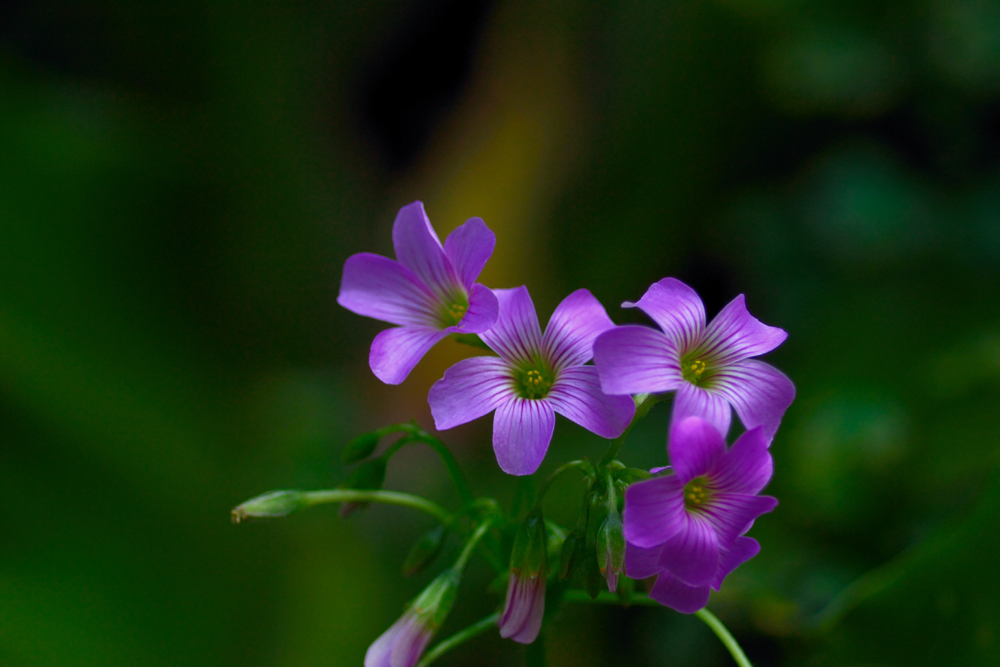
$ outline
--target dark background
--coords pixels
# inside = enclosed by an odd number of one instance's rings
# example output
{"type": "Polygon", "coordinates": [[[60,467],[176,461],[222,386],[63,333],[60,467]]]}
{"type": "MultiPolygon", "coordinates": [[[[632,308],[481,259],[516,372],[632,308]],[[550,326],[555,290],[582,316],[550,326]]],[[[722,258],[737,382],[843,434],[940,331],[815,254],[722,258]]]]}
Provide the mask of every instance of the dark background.
{"type": "MultiPolygon", "coordinates": [[[[433,350],[401,387],[383,387],[367,369],[367,345],[381,326],[334,304],[344,258],[360,250],[391,254],[390,227],[397,208],[421,198],[442,237],[470,216],[482,216],[499,240],[482,280],[495,288],[527,284],[544,319],[567,292],[587,286],[619,322],[641,320],[616,306],[664,275],[681,277],[701,292],[711,314],[741,292],[760,319],[789,331],[788,342],[768,358],[797,382],[798,395],[773,446],[778,509],[753,528],[764,549],[709,602],[759,665],[991,665],[1000,649],[998,431],[1000,418],[1000,3],[983,0],[771,0],[420,2],[377,0],[135,3],[7,0],[0,5],[0,664],[11,667],[353,665],[435,571],[406,580],[398,566],[429,519],[400,508],[376,507],[342,522],[330,506],[271,522],[232,526],[229,508],[267,489],[332,487],[344,479],[338,448],[359,432],[413,416],[430,428],[426,390],[464,350],[450,341],[433,350]]],[[[699,621],[663,609],[565,606],[546,640],[552,665],[729,665],[729,657],[699,621]]],[[[445,434],[479,491],[509,503],[513,486],[494,464],[486,419],[445,434]]],[[[438,462],[427,450],[408,448],[390,466],[388,486],[455,502],[438,462]]],[[[663,465],[667,411],[660,405],[621,452],[633,466],[663,465]]],[[[490,633],[441,660],[441,665],[519,665],[521,648],[490,633]]],[[[443,635],[492,611],[499,599],[480,595],[490,573],[476,562],[443,635]]],[[[541,475],[568,458],[600,455],[601,440],[562,420],[541,475]]],[[[550,516],[571,525],[579,500],[568,479],[553,491],[550,516]]]]}

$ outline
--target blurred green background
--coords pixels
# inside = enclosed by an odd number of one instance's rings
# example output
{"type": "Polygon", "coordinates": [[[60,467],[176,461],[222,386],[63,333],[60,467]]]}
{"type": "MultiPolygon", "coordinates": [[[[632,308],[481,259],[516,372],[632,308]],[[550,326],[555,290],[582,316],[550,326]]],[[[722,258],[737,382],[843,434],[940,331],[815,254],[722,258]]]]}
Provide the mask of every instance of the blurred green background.
{"type": "MultiPolygon", "coordinates": [[[[1000,2],[988,0],[734,0],[213,2],[134,3],[111,0],[3,0],[0,11],[0,665],[7,667],[154,665],[271,666],[360,665],[366,648],[435,572],[404,579],[398,567],[429,519],[399,508],[374,507],[343,522],[329,506],[278,521],[232,526],[229,508],[267,489],[332,487],[344,479],[338,449],[359,432],[412,417],[432,427],[425,399],[429,385],[466,352],[450,341],[433,350],[401,387],[383,387],[367,369],[367,346],[382,324],[348,313],[334,304],[343,260],[357,251],[391,254],[390,227],[398,207],[421,198],[442,237],[470,216],[482,216],[499,241],[482,280],[495,288],[527,284],[544,319],[567,292],[587,286],[619,322],[642,320],[617,306],[663,276],[679,276],[701,292],[711,315],[740,292],[760,319],[790,331],[789,341],[769,358],[795,380],[799,393],[774,444],[776,512],[757,521],[753,534],[764,547],[710,602],[758,665],[1000,665],[1000,457],[1000,2]]],[[[552,665],[728,665],[730,658],[700,622],[664,609],[564,606],[546,641],[552,665]]],[[[444,434],[479,490],[510,502],[513,486],[496,468],[486,419],[444,434]]],[[[429,451],[409,447],[391,464],[387,486],[455,502],[440,465],[429,451]]],[[[621,457],[639,466],[663,465],[667,410],[660,405],[632,436],[621,457]]],[[[518,665],[521,648],[491,633],[440,660],[442,665],[518,665]]],[[[492,611],[499,599],[478,597],[490,573],[476,562],[444,635],[492,611]]],[[[562,460],[601,453],[601,440],[562,420],[541,476],[562,460]]],[[[552,495],[552,517],[569,525],[578,505],[577,486],[561,480],[552,495]]]]}

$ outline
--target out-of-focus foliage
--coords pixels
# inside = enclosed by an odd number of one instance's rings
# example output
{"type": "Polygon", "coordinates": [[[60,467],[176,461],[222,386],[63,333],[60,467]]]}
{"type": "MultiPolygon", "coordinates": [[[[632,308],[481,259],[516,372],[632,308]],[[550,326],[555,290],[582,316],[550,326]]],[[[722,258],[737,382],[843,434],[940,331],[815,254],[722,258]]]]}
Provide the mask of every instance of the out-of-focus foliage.
{"type": "MultiPolygon", "coordinates": [[[[990,665],[1000,647],[998,458],[1000,351],[1000,1],[932,0],[879,3],[783,0],[417,2],[134,3],[13,0],[0,6],[0,504],[0,664],[16,667],[98,665],[352,665],[455,551],[452,542],[426,571],[405,580],[399,573],[405,553],[433,525],[399,508],[372,507],[343,521],[323,508],[267,523],[230,526],[229,508],[270,488],[330,488],[346,478],[338,450],[362,431],[413,417],[429,428],[426,389],[465,349],[451,343],[433,350],[401,387],[382,387],[367,369],[367,343],[380,326],[335,307],[342,260],[361,250],[391,254],[389,228],[397,208],[419,197],[442,235],[475,214],[496,230],[499,246],[482,279],[497,288],[527,283],[543,314],[578,286],[592,289],[619,323],[641,318],[616,306],[667,274],[690,281],[713,311],[744,291],[752,312],[791,335],[771,360],[794,379],[800,392],[773,446],[778,509],[753,527],[764,551],[732,576],[710,602],[759,665],[990,665]]],[[[665,610],[566,606],[546,639],[551,665],[725,665],[729,659],[700,622],[665,610]]],[[[479,491],[510,503],[513,484],[496,469],[485,421],[444,433],[479,491]]],[[[455,501],[437,461],[427,451],[409,447],[392,460],[385,486],[455,501]]],[[[634,431],[621,457],[636,466],[663,465],[667,406],[659,406],[634,431]]],[[[475,599],[490,577],[481,563],[470,570],[444,635],[491,612],[500,599],[475,599]]],[[[441,664],[517,664],[521,649],[490,634],[442,659],[441,664]]],[[[562,420],[542,475],[562,459],[600,456],[600,439],[562,420]]],[[[570,526],[580,501],[573,483],[561,480],[550,495],[549,517],[570,526]]]]}

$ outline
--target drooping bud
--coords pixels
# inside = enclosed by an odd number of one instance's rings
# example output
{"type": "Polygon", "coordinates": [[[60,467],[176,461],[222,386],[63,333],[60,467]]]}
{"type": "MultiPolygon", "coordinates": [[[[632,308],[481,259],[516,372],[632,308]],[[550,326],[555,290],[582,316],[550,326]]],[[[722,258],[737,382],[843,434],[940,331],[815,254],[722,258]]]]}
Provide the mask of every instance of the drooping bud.
{"type": "Polygon", "coordinates": [[[569,533],[563,543],[560,555],[559,572],[558,577],[563,580],[567,579],[571,576],[574,569],[579,563],[583,556],[585,549],[585,544],[586,540],[583,530],[578,527],[569,533]]]}
{"type": "Polygon", "coordinates": [[[609,591],[615,592],[617,586],[619,573],[623,571],[624,567],[625,542],[621,518],[617,511],[611,512],[609,511],[598,533],[597,548],[597,555],[600,572],[604,575],[609,591]]]}
{"type": "Polygon", "coordinates": [[[274,518],[283,517],[306,506],[306,498],[302,492],[294,490],[280,490],[266,493],[251,499],[234,508],[231,513],[232,522],[237,524],[247,519],[254,518],[274,518]]]}
{"type": "MultiPolygon", "coordinates": [[[[380,490],[384,483],[386,473],[387,461],[382,457],[367,461],[355,468],[340,488],[356,490],[380,490]]],[[[341,517],[346,517],[354,511],[367,505],[367,503],[348,502],[342,504],[339,512],[341,517]]]]}
{"type": "Polygon", "coordinates": [[[381,438],[378,432],[371,432],[360,435],[346,445],[341,451],[341,458],[345,464],[352,464],[363,460],[369,457],[375,450],[381,438]]]}
{"type": "Polygon", "coordinates": [[[510,573],[503,614],[499,624],[501,636],[525,644],[530,644],[536,639],[540,630],[545,608],[546,556],[548,539],[545,523],[540,512],[536,511],[529,514],[515,539],[510,562],[510,573]]]}
{"type": "Polygon", "coordinates": [[[414,667],[418,661],[435,633],[444,622],[455,600],[461,573],[452,568],[439,575],[411,604],[401,617],[369,647],[364,660],[365,667],[414,667]]]}
{"type": "Polygon", "coordinates": [[[438,525],[427,532],[416,542],[405,560],[402,568],[405,576],[411,576],[421,571],[435,559],[442,549],[445,540],[446,530],[444,525],[438,525]]]}

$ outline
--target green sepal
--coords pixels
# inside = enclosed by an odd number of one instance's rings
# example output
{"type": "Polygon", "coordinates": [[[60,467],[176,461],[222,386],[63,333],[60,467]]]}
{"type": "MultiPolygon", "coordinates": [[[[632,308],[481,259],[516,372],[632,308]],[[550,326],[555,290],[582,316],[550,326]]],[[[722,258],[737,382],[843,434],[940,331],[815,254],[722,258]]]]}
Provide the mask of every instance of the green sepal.
{"type": "Polygon", "coordinates": [[[297,510],[307,506],[307,500],[302,492],[295,490],[280,490],[262,494],[243,503],[232,510],[231,516],[233,523],[238,523],[249,518],[276,518],[283,517],[297,510]]]}
{"type": "Polygon", "coordinates": [[[492,351],[492,349],[476,334],[472,334],[468,333],[464,334],[460,334],[456,333],[451,336],[458,343],[477,348],[492,351]]]}
{"type": "Polygon", "coordinates": [[[553,561],[559,558],[562,547],[567,535],[565,529],[550,520],[546,519],[545,524],[547,535],[546,557],[547,561],[553,561]]]}
{"type": "Polygon", "coordinates": [[[621,572],[624,568],[625,541],[623,533],[623,527],[620,515],[616,512],[609,511],[598,533],[597,548],[597,555],[599,570],[604,574],[609,566],[615,572],[621,572]]]}
{"type": "Polygon", "coordinates": [[[417,616],[429,623],[434,630],[442,626],[455,600],[462,574],[454,568],[449,568],[440,575],[425,588],[411,604],[411,608],[417,616]]]}
{"type": "Polygon", "coordinates": [[[444,525],[438,525],[425,533],[420,538],[413,546],[403,563],[402,569],[404,576],[412,576],[420,572],[438,556],[444,544],[447,532],[444,525]]]}
{"type": "Polygon", "coordinates": [[[533,576],[539,573],[544,573],[548,543],[548,538],[545,522],[540,510],[535,510],[528,515],[518,532],[515,538],[511,554],[510,565],[510,570],[526,573],[533,576]]]}
{"type": "Polygon", "coordinates": [[[618,578],[618,585],[616,593],[625,606],[629,606],[630,602],[629,602],[635,589],[635,580],[623,575],[618,578]]]}
{"type": "MultiPolygon", "coordinates": [[[[384,483],[386,473],[387,461],[383,456],[365,462],[354,469],[340,488],[358,490],[380,490],[384,483]]],[[[340,512],[341,517],[345,517],[358,509],[366,508],[368,503],[343,503],[340,512]]]]}
{"type": "Polygon", "coordinates": [[[352,464],[366,459],[373,454],[382,436],[377,431],[363,434],[358,436],[344,447],[341,451],[341,455],[342,461],[346,464],[352,464]]]}
{"type": "Polygon", "coordinates": [[[570,578],[576,565],[579,563],[584,553],[586,539],[583,531],[579,526],[567,535],[563,543],[560,554],[559,569],[559,579],[564,580],[570,578]]]}

